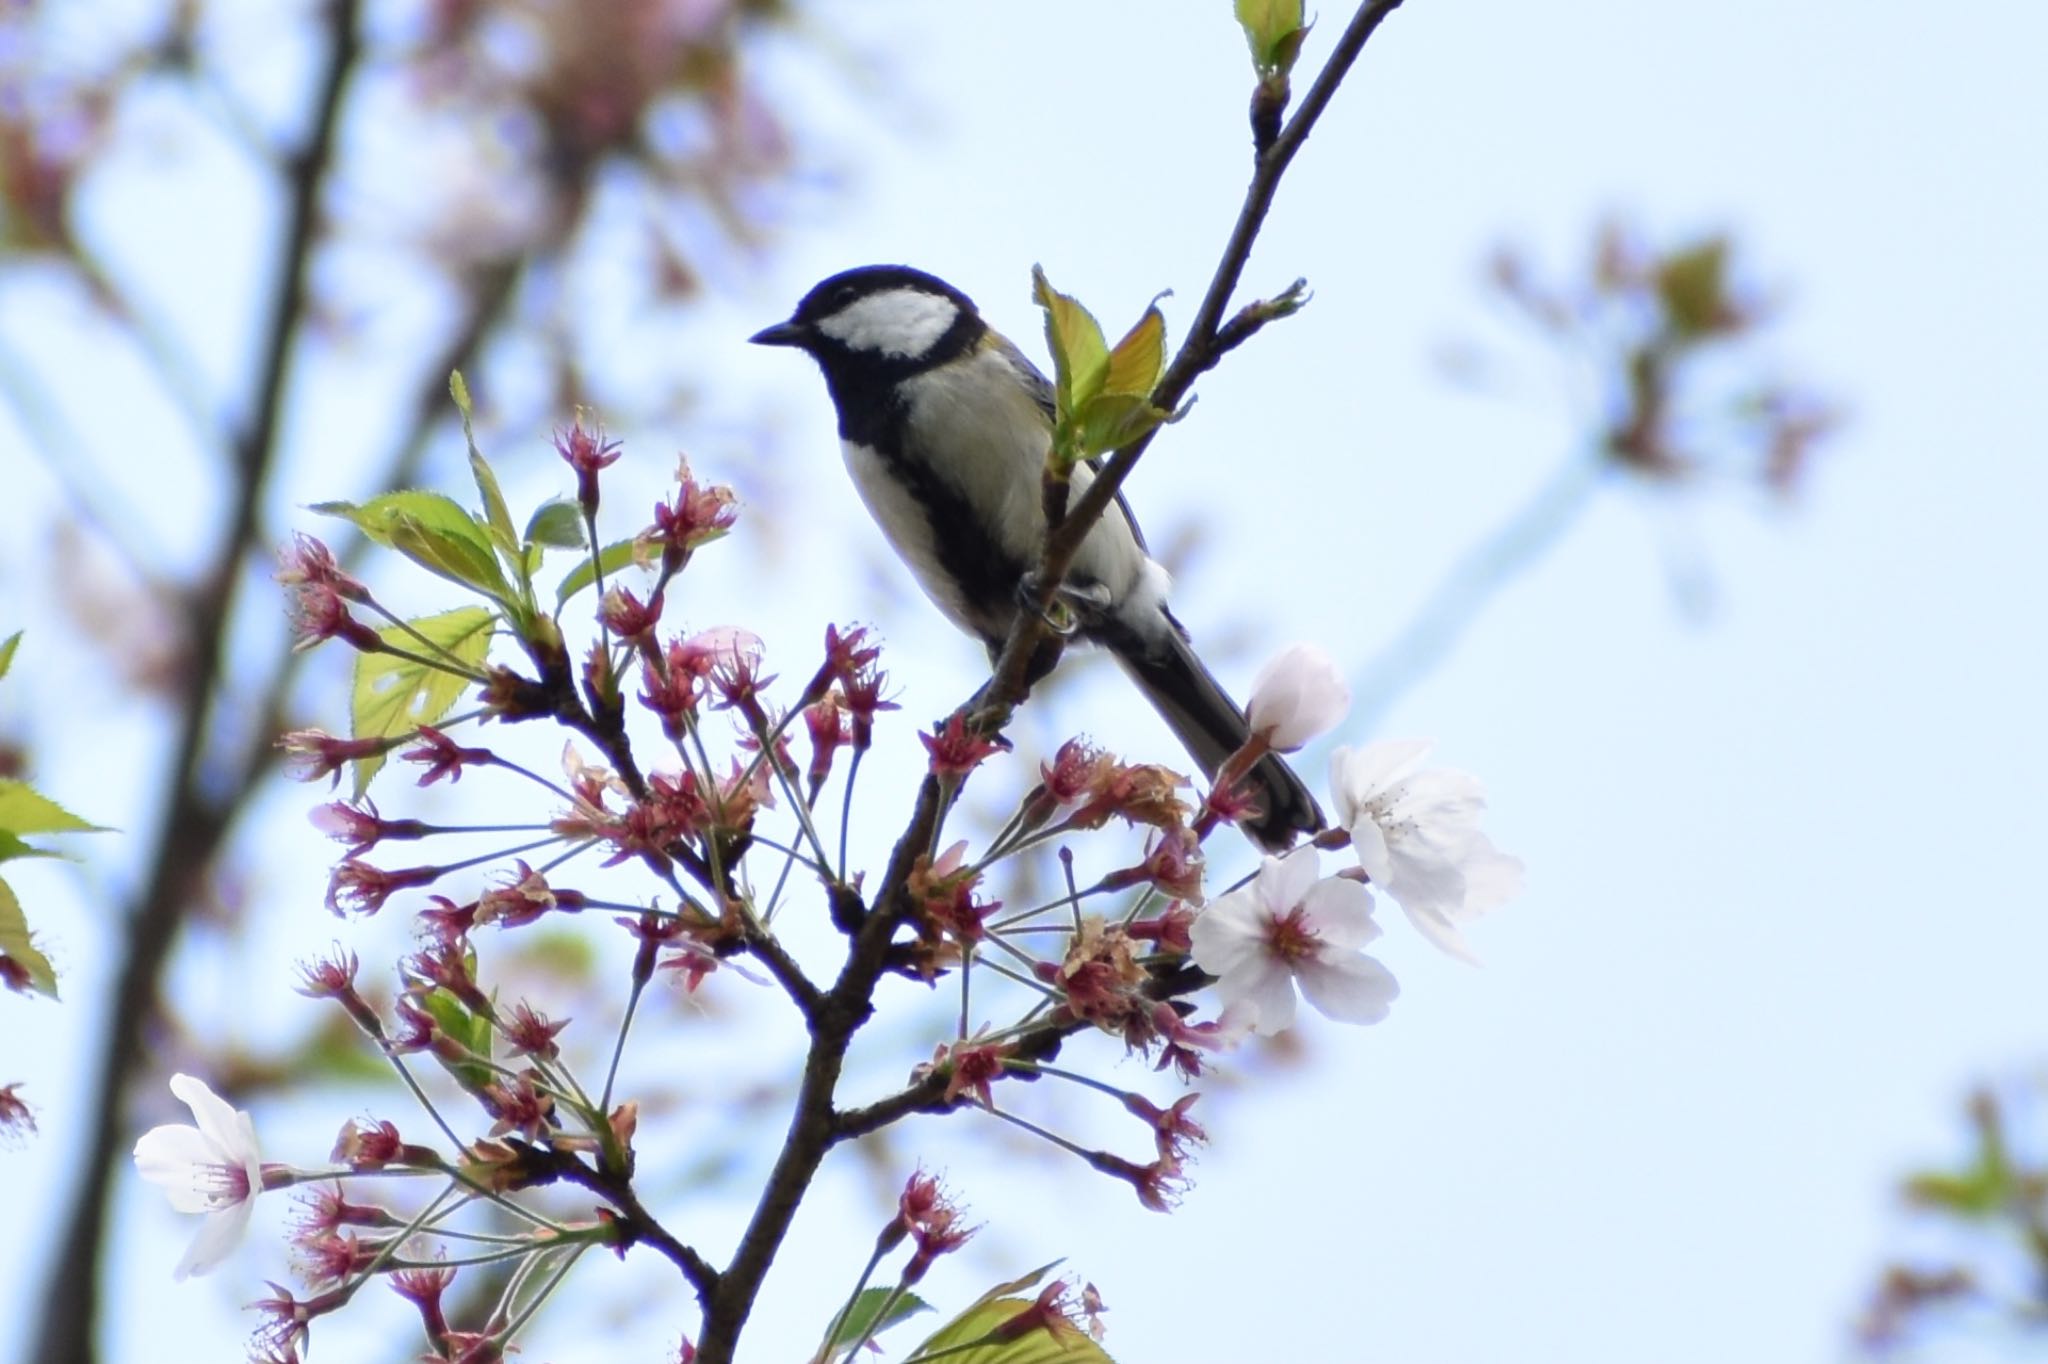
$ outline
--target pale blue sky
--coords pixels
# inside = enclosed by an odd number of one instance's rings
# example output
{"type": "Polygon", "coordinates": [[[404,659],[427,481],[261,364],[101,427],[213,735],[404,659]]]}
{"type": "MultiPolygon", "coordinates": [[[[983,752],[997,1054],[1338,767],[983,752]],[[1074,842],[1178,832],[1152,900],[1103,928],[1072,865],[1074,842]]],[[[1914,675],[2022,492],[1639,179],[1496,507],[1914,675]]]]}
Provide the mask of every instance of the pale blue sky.
{"type": "MultiPolygon", "coordinates": [[[[1394,922],[1382,953],[1405,986],[1391,1021],[1363,1032],[1309,1020],[1313,1067],[1245,1094],[1219,1120],[1187,1204],[1163,1220],[1096,1178],[1010,1169],[991,1143],[949,1144],[941,1157],[1001,1253],[976,1269],[1021,1269],[1066,1253],[1103,1289],[1118,1358],[1714,1364],[1828,1359],[1898,1227],[1888,1190],[1901,1171],[1960,1149],[1956,1101],[1972,1078],[2038,1061],[2048,926],[2032,873],[2041,822],[2044,540],[2048,106],[2035,74],[2048,16],[2009,5],[1410,2],[1384,28],[1291,175],[1246,280],[1256,290],[1308,276],[1315,305],[1229,361],[1130,486],[1154,526],[1199,514],[1214,538],[1175,600],[1196,635],[1251,622],[1257,646],[1229,671],[1241,687],[1266,649],[1302,637],[1363,661],[1467,545],[1508,514],[1571,452],[1572,416],[1536,386],[1518,403],[1472,397],[1430,364],[1443,341],[1499,334],[1477,288],[1480,259],[1505,234],[1559,262],[1610,207],[1663,235],[1730,226],[1787,301],[1773,351],[1854,409],[1793,513],[1725,489],[1679,511],[1615,487],[1552,557],[1501,597],[1450,662],[1396,708],[1383,733],[1437,737],[1442,758],[1487,780],[1496,839],[1529,863],[1529,893],[1474,931],[1483,971],[1443,960],[1394,922]],[[1673,534],[1711,565],[1718,607],[1704,624],[1680,618],[1663,569],[1673,534]]],[[[1115,318],[1167,287],[1176,328],[1200,293],[1242,191],[1244,53],[1221,0],[973,7],[890,1],[819,6],[817,25],[888,61],[898,113],[877,119],[809,60],[778,61],[774,75],[851,171],[844,191],[816,195],[769,259],[650,351],[627,315],[603,316],[632,382],[685,366],[708,391],[701,417],[665,433],[710,472],[749,456],[731,428],[773,412],[786,496],[751,513],[845,562],[880,563],[880,539],[851,513],[821,384],[790,357],[737,344],[830,269],[900,259],[943,273],[1035,350],[1030,264],[1115,318]]],[[[233,1343],[274,1249],[256,1245],[207,1284],[160,1288],[185,1228],[138,1193],[115,1269],[122,1359],[151,1359],[166,1324],[233,1343]]],[[[838,565],[793,573],[748,622],[808,647],[822,618],[873,617],[916,661],[906,712],[934,715],[972,687],[980,657],[909,597],[846,589],[838,565]]],[[[755,1324],[753,1358],[798,1358],[818,1335],[817,1286],[843,1280],[860,1256],[833,1221],[843,1197],[806,1217],[755,1324]]],[[[5,1160],[29,1173],[25,1226],[49,1211],[64,1151],[68,1012],[0,999],[0,1027],[48,1029],[57,1044],[15,1066],[45,1107],[45,1137],[5,1160]]],[[[1074,725],[1142,742],[1150,721],[1106,680],[1074,725]]],[[[525,1357],[568,1364],[630,1357],[562,1330],[535,1337],[525,1357]]],[[[57,925],[79,1002],[95,990],[90,924],[57,925]]],[[[312,863],[271,868],[263,888],[316,912],[312,863]]],[[[314,1155],[337,1114],[289,1121],[300,1156],[314,1155]]],[[[979,1291],[966,1269],[934,1277],[934,1296],[979,1291]]],[[[19,1320],[28,1275],[0,1273],[19,1320]]]]}

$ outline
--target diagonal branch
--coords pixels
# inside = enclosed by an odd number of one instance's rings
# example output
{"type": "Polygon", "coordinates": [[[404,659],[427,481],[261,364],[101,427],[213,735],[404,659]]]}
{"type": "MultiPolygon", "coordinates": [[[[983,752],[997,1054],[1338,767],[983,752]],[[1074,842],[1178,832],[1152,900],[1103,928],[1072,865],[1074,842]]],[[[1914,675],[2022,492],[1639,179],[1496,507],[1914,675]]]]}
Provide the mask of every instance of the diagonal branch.
{"type": "MultiPolygon", "coordinates": [[[[1169,412],[1177,409],[1197,379],[1209,370],[1236,341],[1220,346],[1218,333],[1284,174],[1379,24],[1402,0],[1365,0],[1352,18],[1306,96],[1273,143],[1258,157],[1242,206],[1221,259],[1182,344],[1152,395],[1152,405],[1169,412]]],[[[1025,671],[1039,649],[1053,636],[1045,618],[1085,538],[1117,494],[1158,430],[1154,429],[1111,456],[1086,491],[1071,505],[1066,516],[1049,530],[1036,579],[1035,610],[1021,610],[981,698],[1003,718],[1029,694],[1025,671]]]]}
{"type": "MultiPolygon", "coordinates": [[[[730,1364],[755,1298],[811,1181],[833,1144],[860,1129],[833,1108],[837,1081],[853,1036],[870,1014],[872,993],[887,964],[889,946],[907,911],[902,893],[917,858],[931,847],[947,803],[935,777],[922,784],[911,820],[897,843],[868,915],[855,935],[839,977],[810,1018],[812,1041],[788,1134],[745,1233],[707,1306],[697,1356],[702,1364],[730,1364]]],[[[1257,160],[1240,214],[1186,338],[1153,395],[1154,404],[1171,411],[1230,346],[1218,346],[1218,333],[1281,179],[1375,29],[1402,0],[1364,0],[1295,114],[1257,160]]],[[[1042,643],[1052,637],[1045,616],[1089,529],[1102,514],[1150,442],[1150,434],[1116,453],[1063,519],[1049,527],[1037,581],[1037,610],[1021,609],[987,686],[969,703],[996,729],[1029,694],[1025,670],[1042,643]]],[[[908,1112],[927,1101],[918,1090],[900,1101],[908,1112]]]]}

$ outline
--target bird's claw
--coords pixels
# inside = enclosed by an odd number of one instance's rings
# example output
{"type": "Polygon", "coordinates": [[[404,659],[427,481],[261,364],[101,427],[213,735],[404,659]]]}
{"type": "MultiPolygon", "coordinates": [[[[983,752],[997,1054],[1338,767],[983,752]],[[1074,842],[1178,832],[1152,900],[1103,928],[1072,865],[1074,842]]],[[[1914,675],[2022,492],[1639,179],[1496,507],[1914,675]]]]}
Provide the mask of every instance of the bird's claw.
{"type": "Polygon", "coordinates": [[[1025,574],[1019,583],[1017,594],[1019,605],[1035,614],[1055,634],[1063,638],[1071,637],[1089,617],[1102,615],[1111,604],[1109,590],[1101,584],[1062,583],[1042,608],[1039,604],[1044,579],[1034,570],[1025,574]]]}

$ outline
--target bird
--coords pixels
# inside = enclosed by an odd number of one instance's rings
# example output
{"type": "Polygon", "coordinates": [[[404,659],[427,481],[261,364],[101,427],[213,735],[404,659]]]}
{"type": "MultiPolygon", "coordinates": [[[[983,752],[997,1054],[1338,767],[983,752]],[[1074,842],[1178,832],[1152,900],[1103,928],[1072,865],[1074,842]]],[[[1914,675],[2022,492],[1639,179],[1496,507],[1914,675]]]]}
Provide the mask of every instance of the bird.
{"type": "MultiPolygon", "coordinates": [[[[994,663],[1017,617],[1046,533],[1041,481],[1057,415],[1053,386],[1022,351],[987,323],[967,295],[934,275],[904,265],[870,265],[835,273],[810,289],[787,320],[755,332],[750,343],[798,349],[817,361],[836,410],[843,457],[858,495],[926,595],[954,625],[983,644],[994,663]]],[[[1209,779],[1250,737],[1246,714],[1203,663],[1167,603],[1170,575],[1151,555],[1121,492],[1084,539],[1060,592],[1079,639],[1106,648],[1209,779]]],[[[1242,822],[1246,833],[1270,852],[1324,827],[1322,813],[1301,779],[1276,755],[1267,755],[1247,775],[1261,808],[1242,822]]],[[[1027,670],[1034,682],[1056,663],[1061,645],[1049,640],[1027,670]]],[[[1098,470],[1093,462],[1073,469],[1072,496],[1085,492],[1098,470]]]]}

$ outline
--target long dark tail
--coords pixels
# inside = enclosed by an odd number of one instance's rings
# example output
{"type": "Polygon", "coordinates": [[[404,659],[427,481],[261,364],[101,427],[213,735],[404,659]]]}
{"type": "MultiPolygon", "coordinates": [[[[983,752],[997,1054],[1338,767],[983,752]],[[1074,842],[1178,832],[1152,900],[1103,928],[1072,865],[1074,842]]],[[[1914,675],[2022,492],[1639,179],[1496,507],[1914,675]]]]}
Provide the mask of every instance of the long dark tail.
{"type": "MultiPolygon", "coordinates": [[[[1213,777],[1225,761],[1241,748],[1250,732],[1245,714],[1206,668],[1171,615],[1165,618],[1169,627],[1144,638],[1125,627],[1093,631],[1151,703],[1207,777],[1213,777]]],[[[1312,833],[1325,827],[1322,813],[1306,785],[1279,756],[1264,757],[1247,778],[1259,789],[1262,813],[1242,827],[1269,852],[1284,849],[1301,833],[1312,833]]]]}

